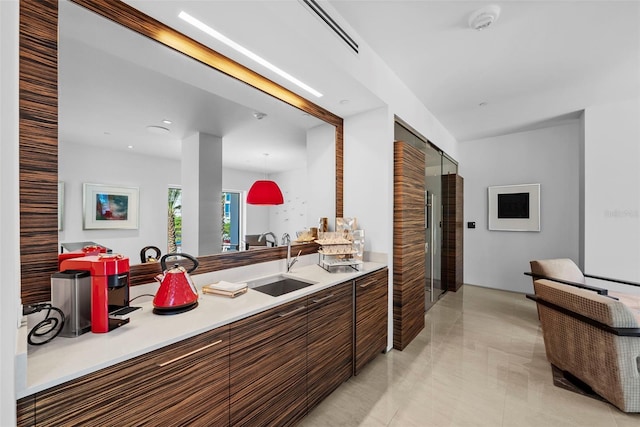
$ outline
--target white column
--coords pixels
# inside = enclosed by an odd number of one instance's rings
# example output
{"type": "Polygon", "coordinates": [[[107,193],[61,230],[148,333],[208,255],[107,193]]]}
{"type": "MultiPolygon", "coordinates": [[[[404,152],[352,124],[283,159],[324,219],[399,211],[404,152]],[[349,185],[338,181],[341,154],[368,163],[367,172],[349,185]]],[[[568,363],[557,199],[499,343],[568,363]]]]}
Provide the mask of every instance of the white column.
{"type": "Polygon", "coordinates": [[[222,178],[222,138],[204,133],[197,133],[182,140],[182,252],[195,256],[208,255],[221,252],[222,215],[221,206],[222,178]]]}
{"type": "MultiPolygon", "coordinates": [[[[2,208],[0,212],[0,267],[3,273],[0,277],[0,335],[1,339],[0,352],[0,426],[16,425],[15,399],[15,388],[26,385],[26,372],[16,362],[17,344],[17,325],[20,302],[20,273],[18,169],[18,39],[19,5],[17,1],[0,1],[0,141],[0,204],[2,208]]],[[[26,359],[26,343],[22,342],[24,349],[23,360],[26,359]]]]}

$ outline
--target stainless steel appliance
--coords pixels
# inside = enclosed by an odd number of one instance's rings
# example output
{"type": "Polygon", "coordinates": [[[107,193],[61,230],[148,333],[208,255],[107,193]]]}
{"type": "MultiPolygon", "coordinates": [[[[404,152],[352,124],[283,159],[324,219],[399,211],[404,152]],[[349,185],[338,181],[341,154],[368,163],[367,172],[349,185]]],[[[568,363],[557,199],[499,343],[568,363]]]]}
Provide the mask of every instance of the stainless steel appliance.
{"type": "Polygon", "coordinates": [[[89,271],[70,270],[54,273],[51,278],[51,285],[52,305],[62,310],[64,314],[65,318],[64,326],[59,335],[65,337],[76,337],[91,330],[91,277],[89,271]]]}

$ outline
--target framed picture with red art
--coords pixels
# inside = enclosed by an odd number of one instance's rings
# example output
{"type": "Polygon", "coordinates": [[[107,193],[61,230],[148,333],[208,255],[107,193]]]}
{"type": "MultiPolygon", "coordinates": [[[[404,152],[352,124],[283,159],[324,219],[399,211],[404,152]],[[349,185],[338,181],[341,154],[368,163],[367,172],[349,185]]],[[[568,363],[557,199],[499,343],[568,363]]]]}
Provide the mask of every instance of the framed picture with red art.
{"type": "Polygon", "coordinates": [[[83,183],[83,205],[84,209],[83,224],[83,229],[138,229],[139,225],[139,189],[135,187],[125,187],[97,184],[83,183]]]}

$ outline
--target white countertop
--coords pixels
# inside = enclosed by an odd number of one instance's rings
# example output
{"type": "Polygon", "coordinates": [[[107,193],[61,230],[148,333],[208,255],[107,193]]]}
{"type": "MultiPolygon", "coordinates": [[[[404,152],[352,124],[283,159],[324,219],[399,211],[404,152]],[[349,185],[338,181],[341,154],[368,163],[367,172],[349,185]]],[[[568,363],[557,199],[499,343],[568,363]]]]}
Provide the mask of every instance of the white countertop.
{"type": "Polygon", "coordinates": [[[131,305],[143,307],[132,315],[129,323],[108,333],[100,334],[87,333],[75,338],[58,337],[49,343],[42,346],[29,346],[27,361],[27,379],[25,388],[16,390],[17,398],[22,398],[98,370],[213,329],[318,291],[385,267],[385,263],[365,262],[359,271],[344,269],[330,273],[315,264],[296,267],[287,276],[318,283],[278,297],[273,297],[250,288],[247,293],[233,299],[221,296],[200,293],[198,307],[188,312],[175,315],[164,316],[152,314],[152,301],[140,303],[134,301],[131,305]]]}

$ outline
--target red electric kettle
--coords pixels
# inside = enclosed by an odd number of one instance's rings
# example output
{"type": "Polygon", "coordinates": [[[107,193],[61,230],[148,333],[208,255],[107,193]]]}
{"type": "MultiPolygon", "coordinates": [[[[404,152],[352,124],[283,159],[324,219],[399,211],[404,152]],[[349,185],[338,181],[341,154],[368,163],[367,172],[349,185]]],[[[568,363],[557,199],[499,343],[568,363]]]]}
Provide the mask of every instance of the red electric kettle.
{"type": "Polygon", "coordinates": [[[161,267],[163,272],[155,278],[160,282],[160,286],[153,299],[154,313],[163,315],[170,314],[175,314],[185,312],[197,307],[198,303],[198,292],[188,273],[195,271],[199,264],[196,258],[190,255],[182,253],[170,253],[163,256],[160,260],[161,267]],[[193,264],[192,268],[187,270],[177,263],[171,268],[167,270],[166,261],[167,257],[181,257],[189,259],[193,264]]]}

